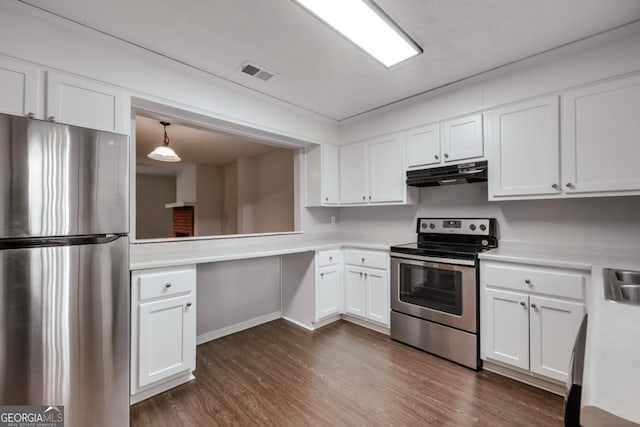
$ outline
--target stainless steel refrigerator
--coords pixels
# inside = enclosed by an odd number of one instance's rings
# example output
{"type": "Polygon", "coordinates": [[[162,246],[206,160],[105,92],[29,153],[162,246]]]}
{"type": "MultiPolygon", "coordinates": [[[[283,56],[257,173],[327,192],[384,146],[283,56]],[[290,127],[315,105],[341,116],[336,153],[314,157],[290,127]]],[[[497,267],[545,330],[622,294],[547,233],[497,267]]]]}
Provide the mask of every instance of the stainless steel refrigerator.
{"type": "Polygon", "coordinates": [[[64,426],[129,426],[129,322],[128,247],[128,140],[126,136],[20,117],[0,115],[0,405],[64,405],[64,426]]]}

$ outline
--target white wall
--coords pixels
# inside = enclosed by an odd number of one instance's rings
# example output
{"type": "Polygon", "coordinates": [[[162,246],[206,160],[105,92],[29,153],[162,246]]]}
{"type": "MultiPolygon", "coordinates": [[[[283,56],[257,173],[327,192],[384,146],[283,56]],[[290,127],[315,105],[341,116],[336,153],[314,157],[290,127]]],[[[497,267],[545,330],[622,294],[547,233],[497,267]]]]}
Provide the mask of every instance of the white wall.
{"type": "Polygon", "coordinates": [[[165,208],[165,204],[175,202],[176,190],[176,177],[172,176],[163,176],[155,175],[137,174],[135,178],[137,190],[136,191],[136,235],[138,239],[169,237],[173,235],[172,230],[172,210],[165,208]]]}
{"type": "Polygon", "coordinates": [[[497,219],[501,239],[513,241],[553,243],[568,245],[613,246],[636,246],[640,244],[640,197],[622,197],[546,200],[487,202],[487,183],[448,186],[434,187],[420,189],[420,204],[416,206],[362,207],[340,208],[340,230],[345,233],[368,234],[390,243],[407,243],[416,240],[416,218],[421,217],[488,217],[497,219]]]}
{"type": "MultiPolygon", "coordinates": [[[[487,184],[462,185],[420,189],[420,203],[416,206],[339,208],[339,229],[341,233],[369,236],[394,243],[415,241],[416,217],[494,217],[498,219],[502,239],[518,241],[589,245],[622,246],[640,244],[640,197],[623,197],[522,201],[488,202],[487,184]]],[[[360,140],[484,109],[533,96],[549,93],[597,80],[640,70],[640,27],[636,25],[626,29],[624,37],[566,55],[542,61],[536,59],[511,67],[509,72],[504,70],[442,90],[435,96],[422,96],[406,102],[344,122],[341,128],[341,143],[360,140]]]]}
{"type": "Polygon", "coordinates": [[[168,100],[189,110],[206,113],[210,116],[299,140],[323,143],[336,143],[338,139],[337,125],[334,121],[189,67],[18,2],[3,1],[0,7],[0,53],[55,69],[72,73],[127,88],[135,94],[157,100],[168,100]]]}

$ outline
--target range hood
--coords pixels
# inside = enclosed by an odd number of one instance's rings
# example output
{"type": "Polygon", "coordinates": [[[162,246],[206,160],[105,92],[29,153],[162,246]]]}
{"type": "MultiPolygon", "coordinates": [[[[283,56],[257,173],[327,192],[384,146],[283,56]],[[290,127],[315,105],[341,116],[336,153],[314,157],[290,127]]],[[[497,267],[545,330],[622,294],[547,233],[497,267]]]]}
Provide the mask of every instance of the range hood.
{"type": "Polygon", "coordinates": [[[474,162],[456,165],[439,167],[409,171],[407,173],[406,185],[417,187],[423,187],[469,183],[482,182],[487,182],[487,161],[474,162]]]}

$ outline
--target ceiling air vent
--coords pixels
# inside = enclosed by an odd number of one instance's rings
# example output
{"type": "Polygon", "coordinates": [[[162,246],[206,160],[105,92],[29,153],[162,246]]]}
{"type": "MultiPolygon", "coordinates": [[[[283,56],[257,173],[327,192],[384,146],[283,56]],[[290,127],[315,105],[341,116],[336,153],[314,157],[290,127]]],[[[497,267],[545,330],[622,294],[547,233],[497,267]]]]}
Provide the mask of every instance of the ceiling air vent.
{"type": "Polygon", "coordinates": [[[244,73],[264,81],[267,81],[272,78],[275,74],[265,69],[264,68],[248,62],[246,62],[241,66],[240,71],[244,73]]]}

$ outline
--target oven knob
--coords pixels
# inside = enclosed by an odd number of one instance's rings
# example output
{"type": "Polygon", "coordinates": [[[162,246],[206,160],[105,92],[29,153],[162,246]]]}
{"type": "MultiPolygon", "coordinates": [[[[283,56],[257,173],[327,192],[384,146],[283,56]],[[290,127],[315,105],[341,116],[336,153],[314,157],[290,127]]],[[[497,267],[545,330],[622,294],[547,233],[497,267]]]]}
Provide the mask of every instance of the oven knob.
{"type": "Polygon", "coordinates": [[[426,223],[422,223],[421,226],[422,229],[426,229],[427,228],[427,224],[426,223]]]}
{"type": "Polygon", "coordinates": [[[468,227],[472,230],[470,231],[475,231],[476,229],[476,225],[474,224],[472,224],[468,227]]]}
{"type": "Polygon", "coordinates": [[[487,227],[483,224],[482,223],[479,227],[481,231],[485,231],[487,227]]]}
{"type": "Polygon", "coordinates": [[[429,225],[430,229],[434,230],[433,229],[435,228],[435,224],[434,223],[430,223],[429,225]]]}

